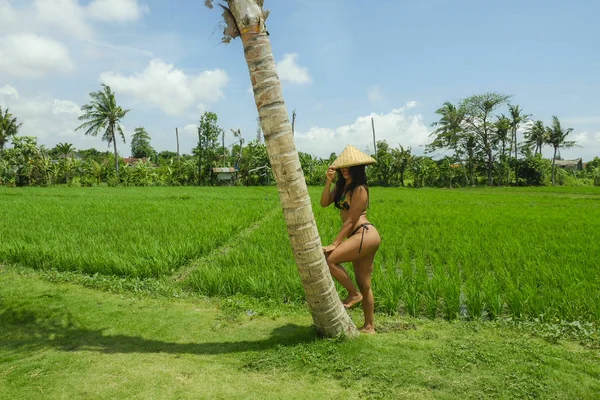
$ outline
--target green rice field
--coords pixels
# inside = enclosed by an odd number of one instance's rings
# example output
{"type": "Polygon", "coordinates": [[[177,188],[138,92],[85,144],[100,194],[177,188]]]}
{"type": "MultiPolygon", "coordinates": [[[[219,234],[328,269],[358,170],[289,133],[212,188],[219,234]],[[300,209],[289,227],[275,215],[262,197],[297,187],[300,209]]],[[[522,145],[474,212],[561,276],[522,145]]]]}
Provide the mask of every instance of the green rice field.
{"type": "MultiPolygon", "coordinates": [[[[375,260],[373,287],[378,312],[435,318],[494,319],[498,317],[552,321],[560,320],[597,322],[600,318],[600,188],[540,188],[416,189],[376,188],[370,189],[371,199],[368,217],[381,233],[382,243],[375,260]]],[[[94,188],[0,188],[0,263],[43,269],[177,282],[189,290],[211,296],[229,296],[239,293],[275,302],[302,302],[304,296],[291,251],[275,188],[254,187],[94,188]]],[[[332,207],[323,210],[318,204],[321,188],[309,188],[322,242],[328,245],[340,229],[339,213],[332,207]]]]}

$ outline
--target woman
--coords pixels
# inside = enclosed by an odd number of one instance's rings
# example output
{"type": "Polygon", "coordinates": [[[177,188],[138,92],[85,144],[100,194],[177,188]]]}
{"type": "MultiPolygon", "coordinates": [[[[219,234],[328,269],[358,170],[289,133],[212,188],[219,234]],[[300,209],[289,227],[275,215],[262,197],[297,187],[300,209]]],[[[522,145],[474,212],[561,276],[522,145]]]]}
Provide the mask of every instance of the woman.
{"type": "Polygon", "coordinates": [[[341,283],[349,294],[342,302],[347,309],[362,301],[365,322],[360,330],[364,333],[375,333],[374,322],[374,300],[371,288],[371,279],[375,254],[379,247],[381,239],[377,230],[366,218],[369,196],[365,170],[366,165],[376,163],[374,159],[349,145],[344,150],[329,168],[326,174],[326,183],[322,195],[320,203],[322,207],[326,207],[333,203],[340,211],[342,222],[342,228],[332,244],[323,248],[332,276],[341,283]],[[358,289],[341,263],[352,262],[357,283],[358,289]],[[336,175],[336,169],[338,178],[335,187],[331,190],[331,185],[336,175]]]}

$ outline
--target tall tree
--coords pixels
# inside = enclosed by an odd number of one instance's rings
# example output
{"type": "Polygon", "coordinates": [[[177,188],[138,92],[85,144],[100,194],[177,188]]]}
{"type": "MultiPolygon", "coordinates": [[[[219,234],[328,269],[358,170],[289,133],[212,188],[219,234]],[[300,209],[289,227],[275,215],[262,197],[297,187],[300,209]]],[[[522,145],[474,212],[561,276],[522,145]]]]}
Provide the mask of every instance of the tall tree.
{"type": "Polygon", "coordinates": [[[493,133],[493,122],[491,118],[493,111],[506,102],[511,97],[506,95],[491,92],[480,95],[475,95],[463,100],[462,105],[465,110],[465,120],[469,129],[473,134],[478,147],[484,154],[486,158],[486,166],[488,178],[488,185],[493,186],[493,174],[494,159],[493,152],[494,148],[493,133]]]}
{"type": "Polygon", "coordinates": [[[400,183],[403,188],[405,186],[404,179],[405,173],[412,157],[411,150],[411,146],[405,149],[401,144],[398,149],[393,149],[392,154],[394,158],[394,164],[399,174],[400,183]]]}
{"type": "Polygon", "coordinates": [[[194,153],[198,158],[198,185],[211,183],[212,172],[211,168],[217,166],[217,162],[220,155],[218,141],[223,131],[218,125],[218,117],[216,113],[206,111],[201,117],[198,127],[198,146],[194,149],[194,153]]]}
{"type": "Polygon", "coordinates": [[[511,152],[514,148],[514,158],[517,158],[518,147],[518,143],[517,132],[520,126],[528,122],[532,114],[524,114],[522,110],[519,105],[514,105],[510,104],[508,105],[510,117],[511,139],[511,152]]]}
{"type": "MultiPolygon", "coordinates": [[[[499,174],[499,183],[501,183],[503,176],[502,172],[506,171],[507,174],[506,179],[506,183],[509,184],[509,177],[510,169],[508,169],[506,152],[507,148],[507,143],[511,142],[509,135],[512,128],[511,119],[507,118],[503,113],[501,116],[498,116],[493,128],[494,132],[493,143],[500,148],[500,161],[502,166],[502,170],[499,174]]],[[[509,150],[509,155],[512,148],[512,144],[509,150]]]]}
{"type": "Polygon", "coordinates": [[[131,140],[131,151],[132,157],[139,158],[154,158],[156,154],[150,143],[151,138],[149,134],[144,127],[135,128],[134,133],[131,140]]]}
{"type": "MultiPolygon", "coordinates": [[[[224,31],[224,43],[241,36],[256,103],[271,165],[277,182],[281,202],[293,253],[306,294],[307,302],[317,329],[325,335],[330,337],[342,335],[353,336],[359,333],[340,301],[323,254],[322,246],[313,213],[305,179],[303,175],[287,111],[285,105],[267,30],[265,24],[269,11],[262,8],[264,0],[227,0],[228,7],[222,6],[226,25],[224,31]]],[[[212,0],[205,0],[205,4],[212,8],[212,0]]]]}
{"type": "Polygon", "coordinates": [[[573,128],[563,128],[557,116],[553,116],[553,121],[552,125],[548,130],[547,143],[552,146],[554,150],[553,154],[552,167],[552,184],[555,185],[555,163],[558,152],[560,148],[567,148],[574,147],[577,143],[574,141],[567,141],[566,139],[569,134],[573,131],[573,128]]]}
{"type": "Polygon", "coordinates": [[[108,85],[102,84],[102,90],[97,91],[89,94],[91,102],[81,107],[83,114],[77,118],[81,121],[86,121],[74,130],[86,129],[85,135],[97,136],[99,132],[102,133],[102,140],[108,142],[108,147],[112,142],[114,151],[116,173],[118,178],[119,172],[119,162],[117,147],[116,136],[118,133],[125,144],[125,139],[121,124],[120,122],[130,110],[126,110],[117,104],[115,94],[108,85]]]}
{"type": "Polygon", "coordinates": [[[71,172],[73,165],[73,154],[75,147],[70,143],[58,143],[54,149],[62,158],[60,162],[61,169],[64,171],[66,184],[68,185],[69,183],[71,172]]]}
{"type": "MultiPolygon", "coordinates": [[[[518,143],[517,132],[519,128],[522,124],[527,123],[531,114],[524,114],[522,110],[519,105],[515,105],[509,104],[508,109],[509,107],[510,120],[511,136],[510,140],[511,144],[511,150],[509,150],[509,156],[514,148],[514,155],[515,161],[518,157],[518,143]]],[[[507,168],[508,179],[507,184],[510,180],[510,168],[507,168]]],[[[518,168],[519,164],[515,162],[515,168],[518,168]]],[[[518,173],[515,169],[515,181],[518,173]]]]}
{"type": "Polygon", "coordinates": [[[535,155],[542,152],[542,147],[547,141],[548,132],[549,128],[547,128],[541,120],[536,120],[531,126],[528,131],[525,132],[525,144],[528,148],[535,147],[534,154],[535,155]]]}
{"type": "Polygon", "coordinates": [[[17,118],[10,113],[8,108],[5,109],[3,113],[2,108],[0,105],[0,150],[3,150],[9,138],[16,136],[22,124],[17,122],[17,118]]]}
{"type": "Polygon", "coordinates": [[[463,126],[465,117],[465,109],[461,107],[457,107],[450,102],[446,101],[435,113],[439,115],[440,119],[431,125],[438,128],[429,135],[431,136],[435,135],[434,141],[425,148],[429,152],[439,149],[446,148],[453,150],[457,159],[461,165],[465,176],[465,181],[468,186],[469,182],[463,162],[464,153],[469,154],[467,147],[468,141],[467,135],[470,135],[465,130],[463,126]]]}

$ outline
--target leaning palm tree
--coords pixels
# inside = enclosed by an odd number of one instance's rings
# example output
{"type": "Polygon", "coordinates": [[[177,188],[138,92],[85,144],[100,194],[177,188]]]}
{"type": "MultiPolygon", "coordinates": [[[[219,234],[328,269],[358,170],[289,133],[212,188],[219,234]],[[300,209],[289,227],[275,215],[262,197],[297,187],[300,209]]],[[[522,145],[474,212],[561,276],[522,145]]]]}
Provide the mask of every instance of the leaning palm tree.
{"type": "Polygon", "coordinates": [[[547,143],[553,146],[554,150],[553,158],[552,163],[552,184],[555,185],[555,164],[557,153],[560,148],[568,148],[575,147],[576,143],[575,141],[567,141],[566,138],[573,130],[573,128],[563,128],[559,120],[556,116],[553,116],[553,121],[552,125],[548,130],[547,143]]]}
{"type": "MultiPolygon", "coordinates": [[[[323,254],[321,242],[312,210],[311,203],[295,144],[291,126],[286,109],[267,30],[264,24],[270,12],[262,8],[264,0],[227,0],[227,5],[221,5],[226,24],[223,41],[227,43],[237,37],[241,38],[252,84],[256,104],[270,162],[277,182],[281,202],[293,253],[305,291],[307,301],[317,330],[326,336],[333,337],[342,335],[355,336],[358,332],[342,304],[336,290],[323,254]]],[[[204,0],[207,6],[212,9],[212,0],[204,0]]]]}
{"type": "Polygon", "coordinates": [[[115,169],[118,178],[119,173],[118,156],[116,140],[116,133],[118,133],[125,144],[125,137],[120,122],[130,110],[125,110],[117,105],[114,93],[109,86],[102,84],[102,90],[90,93],[91,102],[81,107],[83,113],[78,119],[85,122],[74,130],[86,129],[85,135],[97,136],[102,131],[102,140],[108,142],[109,147],[111,143],[113,144],[115,160],[115,169]]]}
{"type": "Polygon", "coordinates": [[[2,150],[8,141],[9,138],[17,135],[19,129],[22,125],[22,123],[17,123],[17,118],[12,115],[6,107],[3,114],[1,106],[0,107],[0,150],[2,150]]]}

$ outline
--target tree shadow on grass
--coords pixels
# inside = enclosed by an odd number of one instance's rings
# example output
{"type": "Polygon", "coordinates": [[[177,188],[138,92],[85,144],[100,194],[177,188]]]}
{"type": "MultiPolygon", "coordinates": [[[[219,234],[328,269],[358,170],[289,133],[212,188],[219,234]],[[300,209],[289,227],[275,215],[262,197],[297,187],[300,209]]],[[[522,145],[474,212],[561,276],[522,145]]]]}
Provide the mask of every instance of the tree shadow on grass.
{"type": "Polygon", "coordinates": [[[301,326],[294,324],[287,324],[274,329],[271,333],[269,338],[255,341],[245,340],[239,341],[178,343],[125,335],[105,335],[103,329],[97,330],[86,329],[75,326],[71,314],[64,311],[58,313],[55,311],[45,315],[29,310],[0,309],[0,349],[5,349],[9,351],[19,351],[50,347],[65,351],[94,351],[102,353],[157,353],[210,355],[243,352],[262,351],[281,346],[292,346],[317,340],[316,330],[311,326],[301,326]]]}

